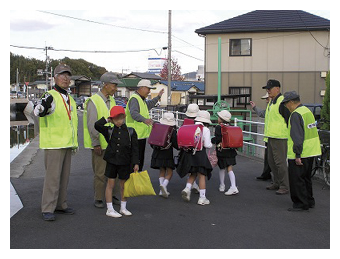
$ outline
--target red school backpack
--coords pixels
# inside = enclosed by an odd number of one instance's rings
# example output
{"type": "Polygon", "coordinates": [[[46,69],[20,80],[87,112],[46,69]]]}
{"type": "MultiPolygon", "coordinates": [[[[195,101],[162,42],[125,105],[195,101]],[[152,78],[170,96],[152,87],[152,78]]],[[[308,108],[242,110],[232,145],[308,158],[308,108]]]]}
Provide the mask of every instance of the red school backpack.
{"type": "Polygon", "coordinates": [[[154,123],[152,127],[152,129],[150,135],[148,139],[148,143],[151,145],[153,145],[161,148],[162,149],[166,149],[170,148],[171,144],[171,137],[174,129],[173,126],[171,126],[159,123],[154,123]]]}
{"type": "Polygon", "coordinates": [[[230,126],[221,123],[220,126],[221,126],[222,142],[222,148],[236,148],[243,147],[243,135],[242,130],[240,127],[234,126],[230,126]]]}
{"type": "Polygon", "coordinates": [[[184,125],[180,127],[177,133],[177,137],[178,147],[183,149],[187,151],[188,150],[193,150],[193,154],[195,154],[197,150],[202,150],[203,146],[202,137],[203,139],[203,125],[199,124],[193,124],[191,125],[184,125]]]}

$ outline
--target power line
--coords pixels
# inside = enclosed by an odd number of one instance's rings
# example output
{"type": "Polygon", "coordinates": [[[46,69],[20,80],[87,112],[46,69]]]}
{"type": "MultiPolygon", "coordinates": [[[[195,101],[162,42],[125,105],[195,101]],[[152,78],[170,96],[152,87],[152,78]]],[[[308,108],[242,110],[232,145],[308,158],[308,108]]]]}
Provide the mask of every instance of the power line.
{"type": "Polygon", "coordinates": [[[99,22],[91,20],[80,18],[70,16],[59,14],[54,13],[45,11],[39,11],[39,10],[37,11],[43,13],[57,16],[67,18],[76,20],[81,21],[93,23],[103,25],[120,28],[134,30],[147,32],[156,33],[166,34],[167,32],[152,30],[143,29],[130,27],[116,25],[108,23],[99,22]]]}

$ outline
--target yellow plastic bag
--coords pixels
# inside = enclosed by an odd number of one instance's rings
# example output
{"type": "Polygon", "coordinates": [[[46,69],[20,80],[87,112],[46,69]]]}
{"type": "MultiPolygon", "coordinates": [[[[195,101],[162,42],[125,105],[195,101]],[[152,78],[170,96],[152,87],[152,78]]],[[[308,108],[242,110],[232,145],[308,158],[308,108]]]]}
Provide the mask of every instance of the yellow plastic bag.
{"type": "Polygon", "coordinates": [[[147,170],[140,172],[135,172],[130,174],[130,178],[125,182],[124,187],[124,196],[127,197],[132,197],[150,195],[156,195],[155,191],[154,190],[149,176],[147,170]]]}

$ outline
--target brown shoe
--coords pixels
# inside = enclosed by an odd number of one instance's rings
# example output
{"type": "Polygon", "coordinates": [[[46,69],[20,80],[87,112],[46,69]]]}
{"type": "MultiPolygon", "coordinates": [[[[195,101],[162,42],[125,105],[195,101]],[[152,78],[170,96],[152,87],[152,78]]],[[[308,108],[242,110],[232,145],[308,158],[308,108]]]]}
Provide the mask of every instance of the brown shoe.
{"type": "Polygon", "coordinates": [[[277,185],[273,184],[268,186],[265,188],[268,190],[278,190],[279,188],[277,185]]]}
{"type": "Polygon", "coordinates": [[[281,188],[275,192],[277,193],[275,194],[280,195],[284,195],[289,193],[290,192],[286,189],[281,189],[281,188]]]}

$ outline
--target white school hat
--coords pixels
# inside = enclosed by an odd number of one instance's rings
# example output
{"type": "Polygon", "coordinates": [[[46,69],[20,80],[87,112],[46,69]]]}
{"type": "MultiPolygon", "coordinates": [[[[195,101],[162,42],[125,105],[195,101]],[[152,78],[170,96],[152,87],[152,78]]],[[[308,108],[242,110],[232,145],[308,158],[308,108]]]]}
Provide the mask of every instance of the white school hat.
{"type": "Polygon", "coordinates": [[[189,104],[187,108],[187,110],[185,114],[187,115],[185,116],[192,117],[196,117],[198,112],[199,112],[199,106],[197,104],[193,103],[191,104],[189,104]]]}
{"type": "Polygon", "coordinates": [[[228,122],[230,122],[231,117],[231,113],[230,112],[226,110],[221,110],[223,111],[217,112],[218,117],[219,117],[225,121],[228,122]]]}
{"type": "Polygon", "coordinates": [[[174,119],[174,114],[170,112],[165,112],[167,113],[164,113],[162,118],[160,119],[160,123],[163,124],[171,126],[175,126],[176,124],[175,117],[174,119]]]}
{"type": "Polygon", "coordinates": [[[207,111],[199,111],[197,114],[197,118],[196,116],[195,121],[207,123],[211,124],[212,123],[210,119],[210,113],[207,111]]]}

